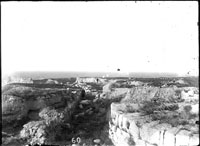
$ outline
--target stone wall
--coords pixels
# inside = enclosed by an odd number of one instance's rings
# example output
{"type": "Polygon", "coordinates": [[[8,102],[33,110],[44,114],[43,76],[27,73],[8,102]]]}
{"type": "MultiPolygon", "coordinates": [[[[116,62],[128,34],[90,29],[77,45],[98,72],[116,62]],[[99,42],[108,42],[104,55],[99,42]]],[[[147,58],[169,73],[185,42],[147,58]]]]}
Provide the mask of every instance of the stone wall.
{"type": "MultiPolygon", "coordinates": [[[[197,146],[199,143],[199,123],[198,125],[199,119],[199,111],[197,107],[199,106],[199,102],[192,99],[198,99],[196,94],[185,96],[188,94],[184,94],[184,88],[181,89],[181,92],[182,98],[186,99],[191,98],[190,102],[186,100],[177,103],[179,107],[177,110],[171,111],[167,110],[161,111],[155,111],[161,113],[155,116],[162,115],[162,114],[166,117],[171,115],[175,117],[165,121],[161,119],[154,119],[152,115],[148,115],[141,111],[140,108],[142,105],[135,104],[119,103],[111,103],[111,113],[109,123],[109,136],[115,146],[175,146],[181,146],[185,145],[190,146],[197,146]],[[173,122],[177,123],[176,119],[187,119],[188,123],[183,123],[174,124],[173,122]],[[131,110],[126,108],[131,106],[131,110]]],[[[195,91],[198,89],[188,88],[186,89],[192,92],[191,90],[195,91]]]]}

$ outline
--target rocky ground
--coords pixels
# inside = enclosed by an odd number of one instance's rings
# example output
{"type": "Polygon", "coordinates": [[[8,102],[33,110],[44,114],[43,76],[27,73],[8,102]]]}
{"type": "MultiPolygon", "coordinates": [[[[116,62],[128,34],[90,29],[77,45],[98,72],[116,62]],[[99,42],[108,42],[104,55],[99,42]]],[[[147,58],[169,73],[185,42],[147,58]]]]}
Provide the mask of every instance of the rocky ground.
{"type": "Polygon", "coordinates": [[[197,146],[199,143],[199,102],[198,89],[185,87],[186,88],[169,88],[147,87],[138,87],[138,88],[129,90],[129,91],[125,98],[119,103],[111,103],[111,118],[109,122],[109,135],[115,145],[124,145],[128,146],[133,145],[140,146],[146,145],[153,146],[157,145],[158,146],[162,145],[163,146],[179,146],[183,145],[192,146],[197,146]]]}
{"type": "Polygon", "coordinates": [[[199,133],[199,114],[198,116],[199,88],[194,84],[194,80],[174,79],[149,79],[145,80],[133,79],[118,79],[112,78],[108,79],[86,78],[77,78],[77,80],[67,79],[66,81],[53,79],[39,81],[31,83],[13,83],[5,85],[2,89],[2,145],[8,146],[33,145],[39,144],[54,145],[62,145],[85,146],[94,145],[98,146],[103,145],[131,145],[141,146],[152,145],[163,146],[168,144],[175,146],[184,145],[180,139],[185,137],[187,145],[196,146],[199,141],[197,137],[199,133]],[[173,141],[167,144],[166,141],[173,141]]]}

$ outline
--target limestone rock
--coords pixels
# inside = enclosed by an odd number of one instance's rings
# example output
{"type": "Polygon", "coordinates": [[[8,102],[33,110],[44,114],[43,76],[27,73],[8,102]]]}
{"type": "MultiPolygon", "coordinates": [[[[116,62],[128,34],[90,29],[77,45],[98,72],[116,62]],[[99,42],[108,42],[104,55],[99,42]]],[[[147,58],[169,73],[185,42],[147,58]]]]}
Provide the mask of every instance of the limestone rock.
{"type": "MultiPolygon", "coordinates": [[[[28,87],[17,85],[9,85],[3,89],[2,96],[2,119],[4,123],[13,121],[18,120],[20,120],[25,117],[28,117],[28,112],[30,115],[29,111],[33,111],[38,112],[44,108],[47,107],[62,108],[66,107],[66,111],[68,108],[68,111],[73,111],[76,106],[76,104],[80,101],[81,97],[81,90],[77,90],[74,94],[70,92],[65,90],[49,89],[40,89],[28,87]]],[[[37,117],[37,113],[35,113],[36,118],[37,117]]]]}
{"type": "Polygon", "coordinates": [[[55,80],[51,79],[48,79],[46,82],[46,84],[59,84],[59,82],[55,80]]]}
{"type": "MultiPolygon", "coordinates": [[[[55,121],[55,122],[59,123],[64,122],[64,117],[65,119],[64,114],[63,110],[62,112],[55,111],[57,110],[53,109],[52,109],[48,107],[46,108],[44,108],[39,114],[39,115],[43,120],[44,118],[44,122],[45,121],[47,125],[50,124],[50,123],[55,121]]],[[[66,117],[66,114],[65,115],[66,117]]]]}
{"type": "Polygon", "coordinates": [[[188,145],[198,145],[199,139],[196,137],[199,135],[198,126],[198,115],[199,111],[198,106],[198,99],[190,101],[180,99],[185,98],[181,95],[184,91],[186,89],[188,94],[190,94],[190,99],[194,95],[188,91],[193,90],[198,90],[193,88],[167,88],[147,87],[136,87],[129,90],[126,97],[119,103],[111,103],[111,112],[109,122],[109,136],[114,144],[115,146],[122,145],[139,145],[143,146],[145,145],[154,146],[152,145],[163,146],[174,145],[176,142],[176,146],[184,145],[184,143],[188,145]],[[143,112],[143,110],[147,110],[155,109],[149,115],[148,112],[143,112]]]}
{"type": "Polygon", "coordinates": [[[79,106],[80,109],[83,109],[83,107],[81,103],[79,106]]]}
{"type": "Polygon", "coordinates": [[[62,111],[60,112],[54,109],[47,107],[48,108],[44,108],[39,114],[39,115],[41,119],[38,121],[32,121],[24,125],[23,128],[20,133],[21,138],[24,138],[29,143],[33,145],[34,144],[44,144],[55,140],[57,136],[62,136],[61,130],[61,126],[63,125],[67,125],[65,124],[68,119],[64,117],[67,116],[69,116],[63,112],[65,111],[62,111]]]}
{"type": "Polygon", "coordinates": [[[84,100],[80,101],[80,105],[81,104],[87,105],[90,104],[91,101],[89,100],[84,100]]]}
{"type": "Polygon", "coordinates": [[[93,103],[96,103],[98,100],[98,98],[95,98],[93,101],[93,103]]]}
{"type": "Polygon", "coordinates": [[[10,75],[12,76],[7,76],[2,79],[2,85],[4,86],[8,84],[15,83],[27,83],[32,84],[33,82],[32,78],[25,78],[17,77],[10,75]]]}
{"type": "Polygon", "coordinates": [[[73,144],[70,146],[81,146],[78,144],[73,144]]]}
{"type": "Polygon", "coordinates": [[[30,145],[40,144],[44,144],[46,140],[46,135],[48,134],[44,131],[47,131],[45,130],[47,126],[44,121],[33,121],[28,123],[23,126],[24,127],[21,131],[20,133],[20,137],[24,139],[27,139],[28,143],[32,144],[30,145]]]}
{"type": "Polygon", "coordinates": [[[102,141],[100,139],[96,139],[92,140],[95,141],[93,142],[98,144],[102,141]]]}
{"type": "Polygon", "coordinates": [[[138,81],[130,81],[129,84],[132,85],[137,86],[141,86],[145,83],[138,81]]]}
{"type": "Polygon", "coordinates": [[[20,120],[25,116],[27,115],[28,109],[27,104],[26,106],[25,100],[17,96],[9,95],[2,95],[2,118],[3,122],[9,122],[15,120],[20,120]]]}

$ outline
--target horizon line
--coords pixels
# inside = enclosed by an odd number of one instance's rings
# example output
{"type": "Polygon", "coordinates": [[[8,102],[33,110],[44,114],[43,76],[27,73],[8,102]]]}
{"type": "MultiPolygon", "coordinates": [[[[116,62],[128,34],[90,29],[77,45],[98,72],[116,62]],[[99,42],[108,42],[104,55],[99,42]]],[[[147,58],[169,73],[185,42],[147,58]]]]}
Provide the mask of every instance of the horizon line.
{"type": "MultiPolygon", "coordinates": [[[[51,73],[81,73],[79,74],[83,73],[90,74],[88,73],[95,74],[102,74],[100,75],[96,75],[97,78],[98,77],[102,76],[101,77],[105,76],[110,77],[133,77],[134,79],[134,75],[137,79],[137,77],[142,78],[154,78],[171,77],[199,77],[199,75],[195,75],[183,74],[181,75],[177,73],[173,72],[141,72],[143,71],[133,72],[135,71],[130,72],[112,71],[113,72],[105,71],[15,71],[15,72],[5,75],[5,77],[8,76],[19,76],[20,73],[39,73],[40,74],[49,73],[47,74],[51,73]],[[106,75],[103,75],[104,74],[106,75]]],[[[74,77],[94,77],[95,75],[79,75],[75,74],[74,77]]],[[[51,76],[55,76],[55,74],[54,75],[51,76]]],[[[71,75],[69,76],[74,76],[72,75],[71,75]]],[[[60,76],[62,76],[61,74],[60,76]]],[[[57,76],[56,78],[58,78],[57,76]]]]}

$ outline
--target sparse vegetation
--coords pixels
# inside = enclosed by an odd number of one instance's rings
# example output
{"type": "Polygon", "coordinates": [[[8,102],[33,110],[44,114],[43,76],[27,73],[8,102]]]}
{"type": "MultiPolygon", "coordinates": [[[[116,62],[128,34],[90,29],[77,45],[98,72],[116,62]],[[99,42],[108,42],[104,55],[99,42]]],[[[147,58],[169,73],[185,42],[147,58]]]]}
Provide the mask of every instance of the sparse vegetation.
{"type": "Polygon", "coordinates": [[[137,104],[127,104],[124,110],[123,111],[123,112],[130,113],[138,112],[139,110],[139,105],[137,104]]]}
{"type": "MultiPolygon", "coordinates": [[[[66,80],[59,79],[58,82],[63,84],[46,84],[47,79],[41,80],[35,80],[35,83],[13,83],[6,86],[2,89],[3,94],[16,96],[17,99],[19,96],[26,100],[30,98],[37,100],[39,96],[40,98],[47,97],[46,103],[52,97],[65,96],[61,94],[67,92],[66,99],[61,100],[62,104],[53,103],[52,108],[43,108],[40,113],[40,120],[45,121],[45,132],[49,134],[54,133],[48,140],[59,141],[65,140],[70,143],[72,137],[80,137],[86,143],[91,140],[89,144],[93,143],[91,138],[97,137],[101,139],[100,136],[103,133],[106,140],[108,140],[108,128],[109,112],[107,115],[111,103],[118,102],[117,104],[124,104],[121,111],[125,113],[132,113],[139,112],[134,115],[139,115],[143,112],[144,117],[148,117],[148,122],[157,121],[161,123],[167,123],[175,127],[179,125],[187,125],[192,123],[191,121],[198,123],[198,114],[191,113],[192,109],[190,105],[183,107],[183,112],[181,107],[179,110],[179,103],[185,101],[181,97],[182,88],[175,88],[180,86],[175,82],[178,78],[152,78],[148,79],[142,78],[132,80],[135,81],[140,81],[143,83],[139,84],[129,85],[131,80],[127,80],[127,78],[123,78],[119,79],[113,78],[112,82],[108,82],[106,90],[107,92],[102,91],[104,84],[94,82],[86,83],[73,83],[77,80],[74,79],[66,80]],[[80,100],[87,100],[91,101],[86,104],[77,103],[78,106],[75,106],[75,111],[71,114],[72,110],[63,110],[70,106],[69,101],[73,101],[77,89],[84,91],[80,100]],[[68,112],[70,113],[69,120],[65,119],[68,112]],[[169,85],[174,85],[177,87],[169,87],[169,85]],[[126,89],[131,88],[133,89],[126,89]]],[[[126,141],[130,146],[135,145],[133,138],[126,139],[126,141]]],[[[126,124],[127,129],[132,128],[131,121],[126,124]]],[[[142,127],[142,123],[136,123],[137,127],[142,127]]],[[[194,84],[193,81],[185,81],[189,84],[194,84]]],[[[197,94],[198,90],[194,92],[197,94]]],[[[185,86],[187,85],[180,85],[185,86]]]]}
{"type": "Polygon", "coordinates": [[[157,121],[155,120],[159,120],[161,124],[162,123],[166,123],[170,124],[174,127],[179,125],[183,125],[190,124],[190,120],[195,118],[199,115],[190,113],[191,109],[191,106],[186,106],[184,107],[184,111],[180,112],[176,111],[179,109],[178,104],[171,103],[171,104],[159,103],[157,101],[157,103],[150,101],[146,101],[143,106],[144,107],[140,108],[141,112],[145,113],[146,115],[150,115],[151,119],[157,121]]]}

